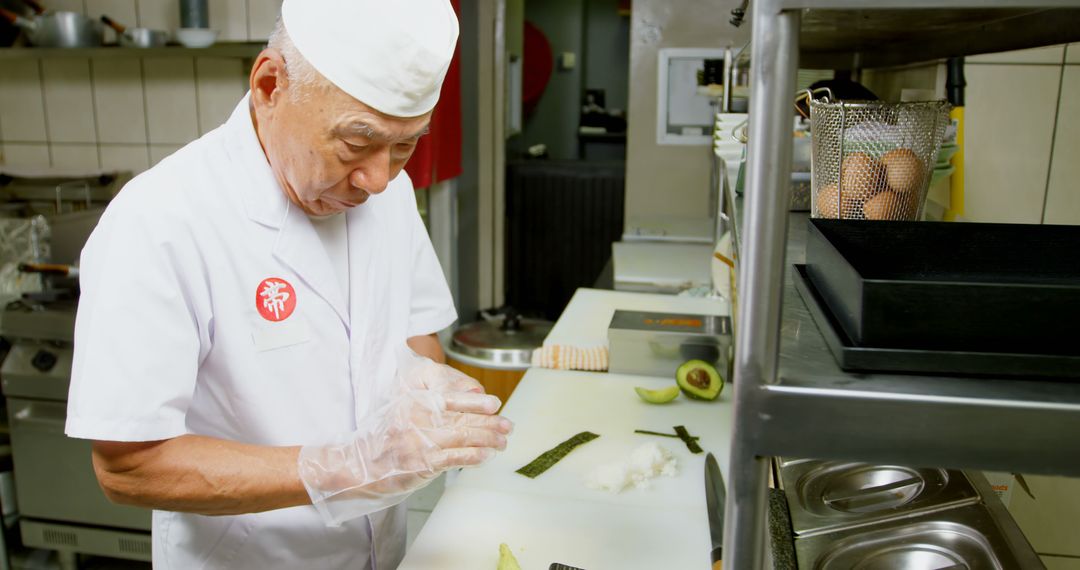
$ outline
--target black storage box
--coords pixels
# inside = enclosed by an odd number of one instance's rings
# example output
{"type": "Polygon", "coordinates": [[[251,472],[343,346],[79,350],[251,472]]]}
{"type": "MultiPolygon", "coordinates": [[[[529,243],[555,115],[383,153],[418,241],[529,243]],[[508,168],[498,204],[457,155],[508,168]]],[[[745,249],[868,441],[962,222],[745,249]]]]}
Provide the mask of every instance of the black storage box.
{"type": "Polygon", "coordinates": [[[806,255],[807,275],[849,337],[858,346],[942,350],[1065,355],[1080,355],[1080,226],[869,221],[811,219],[809,227],[806,255]]]}

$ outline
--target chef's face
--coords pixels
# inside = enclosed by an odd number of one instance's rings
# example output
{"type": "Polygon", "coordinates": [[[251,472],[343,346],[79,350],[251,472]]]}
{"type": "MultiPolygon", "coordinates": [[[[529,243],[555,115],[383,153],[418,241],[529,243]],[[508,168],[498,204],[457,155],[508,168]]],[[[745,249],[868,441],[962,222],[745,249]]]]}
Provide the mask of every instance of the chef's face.
{"type": "Polygon", "coordinates": [[[268,161],[288,198],[310,215],[327,215],[340,212],[363,203],[373,194],[381,193],[400,172],[415,149],[418,140],[427,130],[431,113],[405,118],[386,115],[368,106],[328,83],[302,86],[289,83],[281,56],[273,50],[264,50],[252,70],[252,109],[257,131],[268,161]]]}

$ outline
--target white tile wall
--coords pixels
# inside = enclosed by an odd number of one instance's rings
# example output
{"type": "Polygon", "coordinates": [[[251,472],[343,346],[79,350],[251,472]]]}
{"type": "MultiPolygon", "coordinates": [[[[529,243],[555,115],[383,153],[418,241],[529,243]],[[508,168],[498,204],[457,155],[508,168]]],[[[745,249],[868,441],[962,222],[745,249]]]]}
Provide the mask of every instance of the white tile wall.
{"type": "Polygon", "coordinates": [[[155,165],[163,159],[174,153],[182,147],[182,145],[165,145],[151,144],[149,147],[149,157],[151,166],[155,165]]]}
{"type": "Polygon", "coordinates": [[[1034,64],[1061,64],[1063,60],[1065,45],[1059,45],[1039,48],[972,56],[965,58],[965,63],[1034,64]]]}
{"type": "Polygon", "coordinates": [[[209,9],[210,27],[219,30],[219,41],[247,41],[247,0],[209,0],[209,9]]]}
{"type": "Polygon", "coordinates": [[[149,149],[147,145],[100,145],[99,149],[100,153],[101,167],[106,170],[124,170],[136,173],[149,169],[150,163],[149,149]]]}
{"type": "MultiPolygon", "coordinates": [[[[130,27],[138,27],[136,0],[85,0],[87,15],[96,19],[105,14],[122,25],[130,27]]],[[[109,27],[105,25],[105,42],[109,44],[117,42],[116,33],[109,27]]]]}
{"type": "Polygon", "coordinates": [[[100,169],[100,164],[97,144],[76,144],[54,143],[50,145],[51,162],[53,167],[71,171],[91,171],[100,169]]]}
{"type": "Polygon", "coordinates": [[[2,146],[2,156],[0,156],[0,161],[3,165],[16,168],[25,167],[47,167],[51,166],[48,146],[45,144],[37,144],[29,143],[25,144],[15,143],[4,143],[2,146]]]}
{"type": "Polygon", "coordinates": [[[7,141],[36,142],[44,142],[48,140],[45,121],[44,104],[39,61],[35,59],[25,60],[8,59],[0,67],[0,137],[7,141]]]}
{"type": "Polygon", "coordinates": [[[70,58],[42,59],[42,73],[44,81],[44,89],[46,120],[50,142],[87,143],[96,143],[96,129],[90,73],[90,63],[89,59],[70,58]]]}
{"type": "MultiPolygon", "coordinates": [[[[247,90],[248,69],[245,58],[193,57],[141,58],[98,57],[92,60],[75,57],[7,59],[0,63],[0,158],[8,166],[53,167],[98,165],[102,168],[142,171],[224,121],[247,90]]],[[[49,9],[77,11],[96,18],[105,13],[125,25],[174,30],[179,26],[179,0],[46,0],[49,9]]],[[[211,27],[220,31],[219,41],[265,41],[280,12],[281,0],[209,0],[211,27]]]]}
{"type": "Polygon", "coordinates": [[[1025,475],[1035,500],[1019,489],[1014,490],[1009,507],[1010,512],[1036,551],[1040,553],[1080,557],[1080,545],[1077,541],[1078,534],[1076,522],[1080,514],[1080,479],[1073,478],[1025,475]]]}
{"type": "Polygon", "coordinates": [[[1046,566],[1046,570],[1080,570],[1080,557],[1069,557],[1041,556],[1042,561],[1046,566]]]}
{"type": "Polygon", "coordinates": [[[85,5],[83,0],[48,0],[43,2],[48,9],[56,11],[71,11],[81,13],[85,13],[85,5]]]}
{"type": "Polygon", "coordinates": [[[248,32],[249,40],[254,41],[265,41],[269,36],[280,13],[281,0],[247,0],[248,4],[248,32]]]}
{"type": "Polygon", "coordinates": [[[1080,64],[1080,43],[1073,43],[1068,45],[1065,59],[1066,63],[1075,64],[1080,64]]]}
{"type": "Polygon", "coordinates": [[[179,0],[137,0],[137,12],[139,21],[138,26],[143,27],[167,30],[173,33],[180,26],[179,11],[179,0]]]}
{"type": "Polygon", "coordinates": [[[198,137],[198,118],[194,66],[194,60],[187,58],[144,58],[143,63],[143,71],[145,82],[149,142],[153,144],[184,144],[198,137]]]}
{"type": "Polygon", "coordinates": [[[229,58],[219,58],[201,57],[196,59],[196,67],[199,125],[200,135],[218,127],[228,118],[247,89],[245,68],[240,60],[229,58]]]}
{"type": "Polygon", "coordinates": [[[140,59],[112,58],[98,58],[93,61],[93,73],[94,101],[98,127],[98,141],[104,143],[147,143],[147,127],[140,59]]]}
{"type": "Polygon", "coordinates": [[[1067,65],[1064,70],[1061,99],[1058,110],[1053,159],[1051,166],[1045,213],[1045,223],[1080,224],[1080,66],[1067,65]]]}
{"type": "Polygon", "coordinates": [[[1050,162],[1051,142],[1055,119],[1061,66],[1039,65],[999,65],[981,64],[966,66],[965,74],[967,79],[965,119],[965,216],[969,221],[990,222],[1041,223],[1050,162]]]}

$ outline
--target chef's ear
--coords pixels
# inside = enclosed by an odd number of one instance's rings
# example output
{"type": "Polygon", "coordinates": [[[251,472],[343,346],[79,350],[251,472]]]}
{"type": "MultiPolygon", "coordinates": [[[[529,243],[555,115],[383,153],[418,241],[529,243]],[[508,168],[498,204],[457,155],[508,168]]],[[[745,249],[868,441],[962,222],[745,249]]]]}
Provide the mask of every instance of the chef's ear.
{"type": "Polygon", "coordinates": [[[257,57],[250,74],[250,87],[252,104],[257,108],[273,107],[284,95],[284,91],[288,86],[288,79],[284,57],[280,52],[272,48],[266,48],[257,57]]]}

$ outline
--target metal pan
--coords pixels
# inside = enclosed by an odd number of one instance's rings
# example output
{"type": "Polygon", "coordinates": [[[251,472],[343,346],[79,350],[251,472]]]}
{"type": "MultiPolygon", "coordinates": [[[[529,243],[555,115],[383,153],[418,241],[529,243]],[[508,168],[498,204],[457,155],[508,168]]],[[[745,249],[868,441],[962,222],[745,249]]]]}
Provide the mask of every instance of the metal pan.
{"type": "Polygon", "coordinates": [[[52,47],[75,48],[101,46],[103,41],[103,29],[100,24],[79,13],[63,11],[41,14],[32,18],[23,17],[11,11],[0,8],[0,16],[24,31],[30,44],[39,47],[52,47]]]}
{"type": "Polygon", "coordinates": [[[165,46],[169,38],[167,31],[147,28],[132,28],[126,27],[105,15],[101,15],[101,21],[116,31],[120,45],[126,47],[148,48],[161,47],[165,46]]]}

